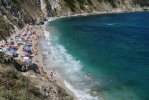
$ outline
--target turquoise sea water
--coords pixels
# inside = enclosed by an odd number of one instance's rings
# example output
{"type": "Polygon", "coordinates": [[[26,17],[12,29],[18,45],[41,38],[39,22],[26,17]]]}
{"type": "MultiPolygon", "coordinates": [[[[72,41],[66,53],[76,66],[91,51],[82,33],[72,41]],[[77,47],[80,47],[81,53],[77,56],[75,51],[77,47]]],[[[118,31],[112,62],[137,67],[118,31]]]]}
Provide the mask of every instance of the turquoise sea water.
{"type": "Polygon", "coordinates": [[[149,100],[149,13],[144,12],[142,13],[134,13],[118,14],[96,15],[92,16],[78,17],[64,18],[49,22],[47,26],[51,33],[50,33],[52,37],[51,42],[51,52],[55,57],[57,61],[57,68],[66,81],[66,85],[70,85],[68,87],[82,100],[128,100],[149,100]],[[101,90],[96,97],[92,96],[90,90],[95,87],[101,90]]]}

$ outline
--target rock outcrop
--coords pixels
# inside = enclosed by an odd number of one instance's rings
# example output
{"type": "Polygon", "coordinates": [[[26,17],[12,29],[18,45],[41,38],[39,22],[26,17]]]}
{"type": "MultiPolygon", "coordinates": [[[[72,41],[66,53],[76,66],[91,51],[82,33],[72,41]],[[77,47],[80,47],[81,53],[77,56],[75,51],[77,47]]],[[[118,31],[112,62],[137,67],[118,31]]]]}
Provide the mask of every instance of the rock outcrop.
{"type": "MultiPolygon", "coordinates": [[[[59,16],[63,15],[64,16],[68,16],[74,14],[88,13],[97,12],[124,12],[137,11],[141,11],[143,5],[140,5],[141,1],[144,2],[144,0],[140,0],[138,3],[137,0],[45,0],[47,5],[48,5],[48,9],[50,6],[50,8],[51,9],[47,10],[49,14],[50,13],[54,14],[54,16],[59,16]],[[51,11],[52,9],[52,13],[51,11]]],[[[147,2],[146,0],[146,2],[145,5],[147,2]]]]}
{"type": "Polygon", "coordinates": [[[22,28],[25,23],[32,24],[36,24],[40,22],[44,14],[43,13],[41,9],[40,0],[0,0],[0,38],[3,38],[10,35],[15,29],[16,28],[22,28]]]}
{"type": "MultiPolygon", "coordinates": [[[[31,25],[38,24],[44,24],[44,22],[48,17],[59,16],[68,16],[76,14],[88,13],[101,12],[130,12],[141,11],[144,9],[148,9],[149,4],[149,0],[0,0],[0,39],[4,39],[14,33],[15,33],[16,29],[22,28],[25,24],[33,24],[31,25]]],[[[43,87],[40,90],[42,94],[46,93],[48,95],[44,95],[49,98],[44,100],[72,100],[71,96],[68,95],[65,90],[54,84],[50,85],[50,86],[43,82],[43,86],[39,86],[38,88],[43,87]],[[49,96],[54,95],[55,95],[56,99],[50,99],[53,98],[49,96]],[[54,86],[54,89],[50,89],[53,88],[54,86]]]]}
{"type": "Polygon", "coordinates": [[[0,38],[2,38],[6,36],[10,36],[8,35],[13,32],[13,29],[18,28],[22,28],[25,23],[34,24],[43,24],[43,23],[45,20],[45,18],[53,16],[69,16],[75,14],[89,13],[96,12],[124,12],[137,11],[141,11],[143,6],[145,6],[145,7],[149,5],[149,1],[145,0],[0,0],[0,38]]]}

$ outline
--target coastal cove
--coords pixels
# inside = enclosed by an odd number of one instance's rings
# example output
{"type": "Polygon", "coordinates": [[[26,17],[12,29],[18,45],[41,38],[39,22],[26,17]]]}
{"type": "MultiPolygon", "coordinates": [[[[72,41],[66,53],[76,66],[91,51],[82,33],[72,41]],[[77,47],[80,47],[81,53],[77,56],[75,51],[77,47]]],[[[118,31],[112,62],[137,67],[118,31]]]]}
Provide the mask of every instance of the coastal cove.
{"type": "Polygon", "coordinates": [[[149,0],[0,0],[0,100],[75,100],[149,100],[149,38],[149,0]]]}
{"type": "Polygon", "coordinates": [[[65,85],[81,100],[128,100],[145,100],[149,99],[148,94],[149,90],[148,81],[148,73],[149,57],[147,52],[149,51],[149,33],[148,35],[149,25],[148,21],[149,13],[147,12],[142,12],[138,13],[114,14],[97,15],[89,16],[73,17],[63,18],[48,22],[46,25],[45,35],[47,40],[42,41],[42,45],[51,53],[53,58],[47,57],[47,69],[55,69],[59,73],[57,76],[60,80],[64,80],[65,85]],[[98,88],[99,90],[98,96],[92,96],[91,89],[93,88],[98,88]],[[54,59],[53,64],[49,63],[48,59],[54,59]]]}

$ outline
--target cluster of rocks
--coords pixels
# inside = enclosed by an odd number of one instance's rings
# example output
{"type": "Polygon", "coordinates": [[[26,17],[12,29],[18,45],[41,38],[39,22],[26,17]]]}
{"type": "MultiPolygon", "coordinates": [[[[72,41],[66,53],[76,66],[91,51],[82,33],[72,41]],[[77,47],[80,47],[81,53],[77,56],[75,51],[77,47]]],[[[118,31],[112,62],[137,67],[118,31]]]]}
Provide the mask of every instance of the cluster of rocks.
{"type": "Polygon", "coordinates": [[[43,93],[41,94],[46,96],[50,99],[48,100],[73,100],[73,99],[70,95],[69,96],[67,92],[66,94],[66,91],[57,86],[56,86],[53,84],[48,85],[50,84],[42,84],[40,87],[40,92],[43,93]]]}

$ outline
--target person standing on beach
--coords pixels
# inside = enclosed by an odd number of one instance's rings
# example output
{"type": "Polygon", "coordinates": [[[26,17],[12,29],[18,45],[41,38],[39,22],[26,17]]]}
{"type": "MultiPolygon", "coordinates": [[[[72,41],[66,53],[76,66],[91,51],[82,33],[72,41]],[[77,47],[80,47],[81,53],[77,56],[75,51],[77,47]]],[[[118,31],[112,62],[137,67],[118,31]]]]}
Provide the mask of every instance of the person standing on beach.
{"type": "Polygon", "coordinates": [[[53,71],[50,72],[50,76],[53,82],[54,81],[56,82],[56,80],[54,80],[54,75],[55,74],[56,74],[55,70],[53,69],[55,68],[52,69],[53,71]]]}
{"type": "Polygon", "coordinates": [[[53,72],[50,72],[50,76],[53,81],[53,72]]]}

